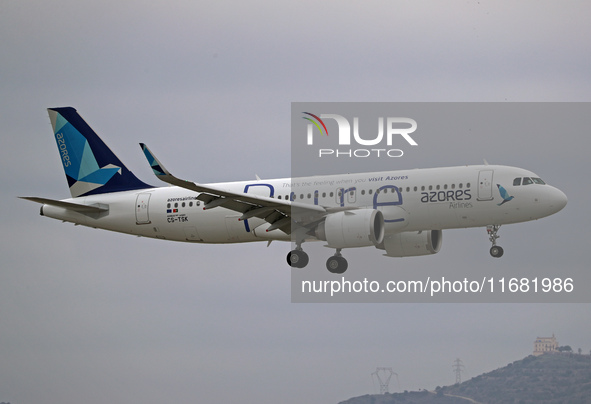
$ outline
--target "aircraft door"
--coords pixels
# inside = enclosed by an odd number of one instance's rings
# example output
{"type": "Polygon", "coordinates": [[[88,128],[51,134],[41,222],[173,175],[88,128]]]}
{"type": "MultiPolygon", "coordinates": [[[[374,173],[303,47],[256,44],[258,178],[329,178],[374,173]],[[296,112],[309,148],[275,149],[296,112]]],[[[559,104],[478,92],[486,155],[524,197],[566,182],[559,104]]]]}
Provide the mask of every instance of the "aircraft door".
{"type": "Polygon", "coordinates": [[[356,200],[356,189],[357,188],[353,187],[346,189],[341,187],[336,189],[335,198],[336,203],[340,206],[344,206],[346,200],[348,204],[354,204],[356,200]]]}
{"type": "Polygon", "coordinates": [[[479,172],[478,185],[478,195],[477,200],[482,201],[487,201],[493,199],[492,189],[493,181],[493,176],[494,170],[482,170],[479,172]]]}
{"type": "Polygon", "coordinates": [[[344,193],[344,188],[337,188],[335,194],[335,201],[338,205],[339,206],[344,206],[344,198],[343,191],[344,193]]]}
{"type": "Polygon", "coordinates": [[[136,216],[136,224],[146,224],[151,223],[149,216],[149,202],[151,194],[149,193],[141,193],[137,195],[136,204],[136,210],[135,208],[136,216]]]}
{"type": "Polygon", "coordinates": [[[352,187],[348,189],[347,196],[347,200],[348,204],[354,204],[356,201],[356,188],[352,187]]]}

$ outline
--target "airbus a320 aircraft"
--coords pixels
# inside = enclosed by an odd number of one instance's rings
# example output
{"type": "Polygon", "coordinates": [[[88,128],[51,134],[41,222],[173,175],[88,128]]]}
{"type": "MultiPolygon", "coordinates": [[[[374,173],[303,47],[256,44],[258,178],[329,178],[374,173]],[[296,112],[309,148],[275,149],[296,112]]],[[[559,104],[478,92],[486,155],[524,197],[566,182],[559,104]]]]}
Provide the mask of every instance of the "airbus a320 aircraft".
{"type": "Polygon", "coordinates": [[[42,204],[41,215],[77,224],[135,235],[166,240],[199,243],[231,243],[265,241],[293,241],[296,247],[286,257],[291,267],[304,268],[310,260],[301,247],[304,242],[325,241],[336,253],[327,260],[326,267],[332,273],[343,273],[348,265],[341,252],[344,248],[373,247],[383,251],[387,257],[417,256],[437,253],[441,247],[443,229],[478,227],[486,227],[492,246],[489,253],[494,257],[501,257],[504,251],[496,242],[500,225],[529,221],[552,215],[565,207],[568,198],[560,190],[547,184],[535,173],[519,168],[491,165],[465,166],[266,180],[203,184],[178,179],[163,166],[144,144],[140,144],[156,176],[173,187],[155,187],[140,181],[113,153],[72,107],[48,109],[51,122],[72,198],[61,200],[33,197],[23,198],[42,204]]]}

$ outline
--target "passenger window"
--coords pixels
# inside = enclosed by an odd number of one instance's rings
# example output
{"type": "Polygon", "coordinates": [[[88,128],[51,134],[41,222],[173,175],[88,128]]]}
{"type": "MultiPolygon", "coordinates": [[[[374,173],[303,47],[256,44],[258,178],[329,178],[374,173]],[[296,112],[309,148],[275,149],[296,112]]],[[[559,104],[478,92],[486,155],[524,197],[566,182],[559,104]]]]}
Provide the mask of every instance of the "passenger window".
{"type": "Polygon", "coordinates": [[[513,186],[517,186],[521,185],[521,178],[515,178],[513,182],[513,186]]]}
{"type": "Polygon", "coordinates": [[[529,185],[533,183],[533,181],[528,177],[524,177],[523,180],[522,185],[529,185]]]}

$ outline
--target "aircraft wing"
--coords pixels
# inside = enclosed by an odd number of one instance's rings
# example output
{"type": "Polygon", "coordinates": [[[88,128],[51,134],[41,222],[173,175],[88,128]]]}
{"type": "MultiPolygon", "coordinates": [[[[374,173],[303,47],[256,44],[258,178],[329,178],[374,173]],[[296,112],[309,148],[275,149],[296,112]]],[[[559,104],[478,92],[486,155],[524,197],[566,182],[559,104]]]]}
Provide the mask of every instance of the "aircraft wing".
{"type": "Polygon", "coordinates": [[[268,222],[270,226],[267,231],[278,229],[290,235],[293,225],[305,226],[320,220],[328,213],[324,207],[251,194],[234,192],[208,185],[204,185],[180,179],[171,174],[160,162],[144,143],[139,143],[156,176],[164,182],[199,193],[197,199],[203,201],[205,210],[221,206],[243,214],[239,220],[244,220],[254,217],[261,218],[268,222]]]}

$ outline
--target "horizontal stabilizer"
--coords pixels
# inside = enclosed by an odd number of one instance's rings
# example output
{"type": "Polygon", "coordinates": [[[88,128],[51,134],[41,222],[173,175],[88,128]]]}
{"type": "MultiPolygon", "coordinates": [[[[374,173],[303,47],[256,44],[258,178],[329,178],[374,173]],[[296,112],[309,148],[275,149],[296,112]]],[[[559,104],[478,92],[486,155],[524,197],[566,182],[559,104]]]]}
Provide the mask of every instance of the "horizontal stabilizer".
{"type": "Polygon", "coordinates": [[[88,205],[84,205],[75,203],[36,197],[18,197],[21,199],[25,199],[34,202],[42,204],[54,206],[74,211],[85,214],[94,213],[101,213],[110,211],[108,205],[102,204],[88,205]]]}

